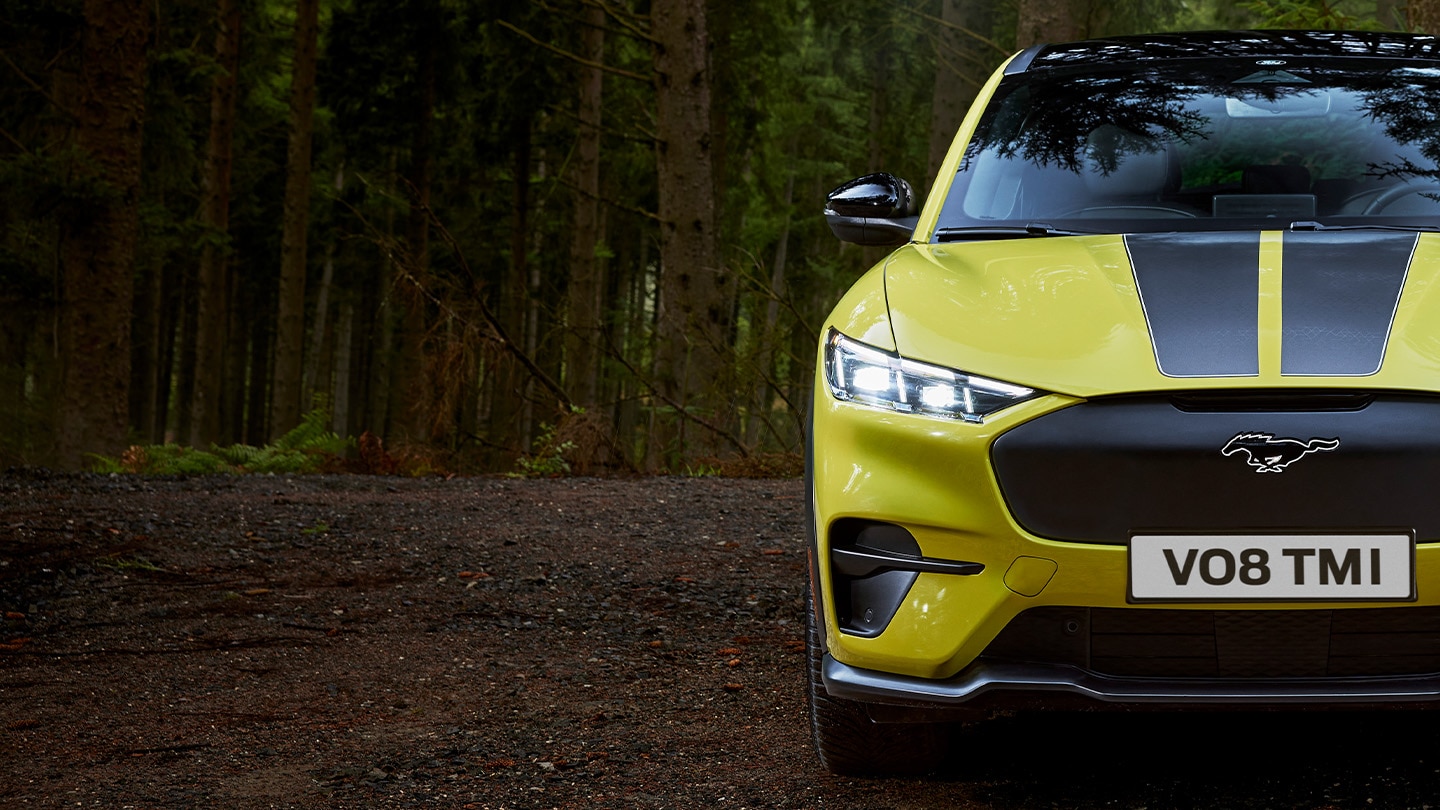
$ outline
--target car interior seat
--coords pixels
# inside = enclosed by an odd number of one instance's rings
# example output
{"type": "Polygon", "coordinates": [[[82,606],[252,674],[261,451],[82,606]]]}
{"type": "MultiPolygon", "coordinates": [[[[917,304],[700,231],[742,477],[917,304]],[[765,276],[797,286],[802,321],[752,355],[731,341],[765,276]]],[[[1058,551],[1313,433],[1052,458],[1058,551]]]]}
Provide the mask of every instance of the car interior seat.
{"type": "Polygon", "coordinates": [[[1148,134],[1142,134],[1111,124],[1104,124],[1092,130],[1086,138],[1081,172],[1089,196],[1088,205],[1080,213],[1085,216],[1104,216],[1158,218],[1194,216],[1194,212],[1161,201],[1162,195],[1177,190],[1181,184],[1178,160],[1169,144],[1148,134]]]}

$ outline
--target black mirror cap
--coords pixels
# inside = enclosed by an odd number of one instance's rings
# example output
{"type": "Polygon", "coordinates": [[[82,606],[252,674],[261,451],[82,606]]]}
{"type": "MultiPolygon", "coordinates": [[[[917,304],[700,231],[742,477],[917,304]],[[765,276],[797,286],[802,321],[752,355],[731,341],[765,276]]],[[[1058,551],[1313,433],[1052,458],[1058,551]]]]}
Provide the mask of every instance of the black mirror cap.
{"type": "Polygon", "coordinates": [[[824,214],[833,234],[842,241],[870,246],[891,246],[909,242],[918,221],[918,202],[909,182],[888,173],[873,173],[847,182],[829,193],[824,214]]]}
{"type": "Polygon", "coordinates": [[[862,176],[839,186],[827,195],[826,214],[832,213],[845,217],[884,218],[888,219],[904,218],[918,215],[918,203],[909,182],[888,173],[880,172],[862,176]]]}
{"type": "Polygon", "coordinates": [[[825,213],[826,221],[835,237],[843,242],[858,244],[864,246],[897,246],[909,242],[918,223],[918,216],[897,219],[870,217],[845,217],[828,210],[825,213]]]}

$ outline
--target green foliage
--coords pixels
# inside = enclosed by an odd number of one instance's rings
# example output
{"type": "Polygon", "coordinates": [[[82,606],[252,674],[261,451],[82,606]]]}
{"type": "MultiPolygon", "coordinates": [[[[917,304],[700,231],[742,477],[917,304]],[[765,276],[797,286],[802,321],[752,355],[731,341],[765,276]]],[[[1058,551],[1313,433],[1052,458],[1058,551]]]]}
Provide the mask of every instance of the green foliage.
{"type": "Polygon", "coordinates": [[[574,442],[560,439],[558,435],[558,424],[541,423],[540,428],[540,435],[537,441],[538,448],[535,453],[517,458],[515,475],[521,477],[546,477],[568,474],[572,467],[563,455],[575,448],[574,442]]]}
{"type": "Polygon", "coordinates": [[[1369,4],[1367,13],[1348,13],[1341,8],[1347,4],[1342,0],[1254,0],[1243,5],[1259,17],[1259,26],[1268,28],[1342,30],[1373,29],[1381,27],[1374,18],[1375,4],[1369,4]]]}
{"type": "Polygon", "coordinates": [[[236,472],[233,467],[216,454],[174,444],[133,446],[119,459],[96,455],[90,455],[93,471],[104,473],[135,473],[159,475],[199,475],[236,472]]]}
{"type": "Polygon", "coordinates": [[[340,437],[329,429],[330,415],[325,408],[314,408],[306,415],[300,424],[271,444],[261,447],[235,445],[228,448],[214,448],[216,453],[241,471],[260,473],[315,472],[327,461],[342,455],[355,444],[353,440],[340,437]]]}
{"type": "Polygon", "coordinates": [[[97,455],[90,455],[93,471],[104,473],[131,473],[155,475],[186,475],[263,473],[312,473],[341,456],[355,444],[354,440],[340,437],[328,428],[330,414],[326,409],[317,408],[310,411],[299,425],[272,444],[261,447],[239,444],[223,447],[214,446],[208,451],[172,444],[141,446],[132,446],[118,459],[97,455]]]}

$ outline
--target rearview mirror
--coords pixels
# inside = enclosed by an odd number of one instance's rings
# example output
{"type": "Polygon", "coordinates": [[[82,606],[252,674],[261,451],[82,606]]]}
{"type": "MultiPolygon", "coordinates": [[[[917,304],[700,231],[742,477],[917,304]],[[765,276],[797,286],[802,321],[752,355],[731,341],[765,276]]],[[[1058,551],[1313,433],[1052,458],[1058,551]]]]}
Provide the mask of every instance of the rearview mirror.
{"type": "Polygon", "coordinates": [[[1270,99],[1259,96],[1243,98],[1231,97],[1225,99],[1227,117],[1234,119],[1259,118],[1303,118],[1320,117],[1329,113],[1331,102],[1328,94],[1317,92],[1305,91],[1283,95],[1270,99]]]}

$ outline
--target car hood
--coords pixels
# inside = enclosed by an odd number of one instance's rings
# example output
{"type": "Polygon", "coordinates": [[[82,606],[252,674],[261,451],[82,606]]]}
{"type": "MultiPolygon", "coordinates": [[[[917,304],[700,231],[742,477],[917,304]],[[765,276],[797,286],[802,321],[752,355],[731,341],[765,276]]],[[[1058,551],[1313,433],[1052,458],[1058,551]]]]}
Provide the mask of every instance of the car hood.
{"type": "Polygon", "coordinates": [[[1440,384],[1440,291],[1433,282],[1440,267],[1438,237],[1386,231],[1302,232],[1259,231],[1036,238],[906,246],[889,257],[885,274],[885,290],[896,347],[903,356],[1073,396],[1185,388],[1252,387],[1356,387],[1433,390],[1440,384]]]}

